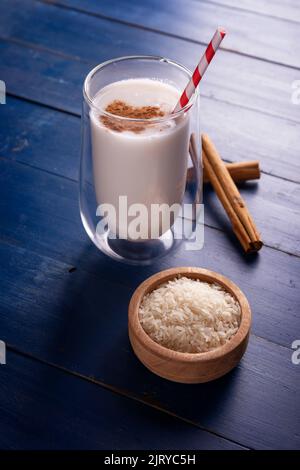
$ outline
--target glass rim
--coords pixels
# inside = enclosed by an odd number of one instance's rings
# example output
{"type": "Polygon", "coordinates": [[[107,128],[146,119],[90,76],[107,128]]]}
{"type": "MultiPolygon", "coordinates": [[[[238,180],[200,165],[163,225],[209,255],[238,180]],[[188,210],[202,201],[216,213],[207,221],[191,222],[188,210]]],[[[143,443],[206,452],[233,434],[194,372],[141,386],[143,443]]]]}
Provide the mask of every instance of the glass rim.
{"type": "Polygon", "coordinates": [[[163,62],[171,65],[179,69],[187,74],[189,80],[191,79],[192,73],[187,67],[175,61],[162,56],[140,55],[133,55],[131,56],[124,56],[108,60],[97,65],[88,73],[84,81],[83,88],[83,96],[85,101],[89,106],[90,108],[99,112],[105,116],[122,121],[144,123],[160,123],[177,118],[189,110],[194,104],[199,94],[198,87],[188,103],[181,109],[173,113],[163,117],[147,119],[139,118],[131,118],[124,116],[118,116],[112,113],[106,111],[98,106],[95,105],[88,91],[88,86],[93,76],[100,70],[113,63],[129,60],[146,60],[158,62],[163,62]]]}

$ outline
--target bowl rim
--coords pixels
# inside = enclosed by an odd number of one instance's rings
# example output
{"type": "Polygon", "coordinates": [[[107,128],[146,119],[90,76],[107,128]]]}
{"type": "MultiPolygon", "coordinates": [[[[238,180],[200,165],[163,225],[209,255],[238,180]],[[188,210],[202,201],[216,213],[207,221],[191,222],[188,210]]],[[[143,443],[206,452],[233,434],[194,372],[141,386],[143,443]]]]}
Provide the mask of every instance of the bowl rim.
{"type": "Polygon", "coordinates": [[[161,271],[149,277],[138,286],[131,298],[128,309],[128,326],[130,335],[134,335],[142,344],[147,349],[157,356],[163,359],[174,360],[186,363],[214,361],[228,355],[238,347],[246,338],[249,334],[252,318],[250,306],[245,295],[238,286],[229,279],[221,274],[207,269],[194,267],[176,267],[161,271]],[[176,277],[178,275],[182,277],[198,278],[206,282],[219,284],[228,292],[235,297],[239,304],[241,309],[241,321],[238,330],[232,338],[225,344],[207,352],[193,353],[183,352],[172,350],[155,342],[145,331],[140,322],[138,312],[140,303],[145,294],[150,292],[165,282],[176,277]]]}

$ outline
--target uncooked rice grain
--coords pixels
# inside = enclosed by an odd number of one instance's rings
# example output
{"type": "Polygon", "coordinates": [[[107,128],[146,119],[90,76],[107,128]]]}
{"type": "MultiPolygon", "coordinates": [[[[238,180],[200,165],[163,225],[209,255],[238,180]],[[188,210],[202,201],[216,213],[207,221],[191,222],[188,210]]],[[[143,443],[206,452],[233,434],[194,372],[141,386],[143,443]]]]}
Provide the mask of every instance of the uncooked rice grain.
{"type": "Polygon", "coordinates": [[[176,351],[192,353],[206,352],[225,344],[235,335],[239,327],[241,315],[240,305],[232,295],[223,289],[220,285],[207,283],[202,281],[185,277],[180,277],[167,282],[143,297],[139,310],[139,316],[141,324],[146,333],[156,342],[165,347],[176,351]]]}

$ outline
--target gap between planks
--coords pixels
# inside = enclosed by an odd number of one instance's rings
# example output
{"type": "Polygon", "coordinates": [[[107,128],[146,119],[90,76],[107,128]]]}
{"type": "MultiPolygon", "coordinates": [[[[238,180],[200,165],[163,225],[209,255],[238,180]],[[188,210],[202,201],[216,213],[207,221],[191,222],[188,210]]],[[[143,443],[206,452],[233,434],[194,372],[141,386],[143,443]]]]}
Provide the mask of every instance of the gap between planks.
{"type": "MultiPolygon", "coordinates": [[[[298,24],[300,23],[300,21],[291,19],[292,18],[286,18],[281,16],[255,10],[252,10],[246,7],[243,7],[245,8],[239,6],[221,3],[217,1],[211,0],[205,0],[205,4],[206,3],[227,9],[232,10],[236,10],[242,12],[246,12],[255,15],[278,20],[284,21],[289,23],[298,24]]],[[[46,3],[50,3],[50,2],[46,0],[46,3]]],[[[38,1],[42,1],[44,0],[40,0],[38,1]]],[[[203,2],[203,0],[200,1],[203,2]]]]}
{"type": "MultiPolygon", "coordinates": [[[[51,255],[47,255],[39,253],[33,250],[23,247],[21,243],[16,240],[10,239],[0,238],[0,245],[7,245],[11,247],[20,247],[24,252],[31,253],[38,257],[52,261],[57,263],[58,262],[64,265],[68,268],[68,272],[72,273],[75,267],[75,271],[82,272],[82,273],[91,274],[97,278],[97,279],[107,281],[105,277],[89,271],[82,267],[76,267],[72,266],[66,261],[62,261],[51,255]]],[[[289,351],[291,351],[290,347],[286,345],[262,336],[256,334],[251,331],[250,336],[256,338],[261,341],[265,341],[279,348],[289,351]]],[[[119,281],[113,281],[121,287],[128,287],[127,284],[119,281]]],[[[214,230],[222,231],[218,229],[214,230]]],[[[269,247],[268,247],[270,249],[274,249],[269,247]]]]}
{"type": "MultiPolygon", "coordinates": [[[[17,38],[4,36],[0,35],[0,40],[10,44],[15,44],[18,46],[37,51],[42,52],[71,61],[75,61],[84,64],[90,65],[90,70],[95,66],[91,62],[84,59],[80,56],[65,54],[60,51],[52,49],[26,41],[17,38]]],[[[230,102],[216,97],[204,92],[205,93],[201,93],[201,98],[210,100],[214,102],[218,102],[257,113],[287,122],[298,125],[299,121],[290,117],[285,117],[280,115],[275,112],[271,112],[265,111],[256,107],[252,107],[241,103],[230,102]]],[[[36,100],[24,97],[8,91],[7,89],[7,96],[10,96],[26,100],[33,103],[70,114],[76,116],[80,115],[68,110],[45,104],[36,100]]],[[[248,57],[255,60],[260,60],[263,62],[267,62],[284,67],[287,65],[282,64],[275,64],[274,62],[266,60],[253,56],[248,57]]],[[[231,51],[229,49],[225,52],[236,54],[240,54],[239,52],[231,51]]],[[[202,45],[206,45],[203,43],[197,42],[202,45]]],[[[35,0],[39,2],[43,0],[35,0]]],[[[183,38],[175,38],[180,40],[183,38]]],[[[288,181],[294,181],[286,179],[288,181]]]]}
{"type": "Polygon", "coordinates": [[[245,450],[254,450],[250,447],[247,447],[239,442],[229,438],[222,434],[202,426],[191,420],[164,408],[157,403],[153,402],[153,401],[141,398],[134,394],[132,394],[125,390],[120,389],[114,386],[110,385],[98,380],[91,376],[86,376],[78,372],[71,370],[59,365],[34,356],[27,352],[22,351],[7,343],[6,345],[7,349],[21,356],[48,366],[77,378],[93,384],[111,392],[115,394],[144,405],[154,409],[171,417],[210,434],[238,445],[245,450]]]}
{"type": "MultiPolygon", "coordinates": [[[[71,111],[57,106],[45,103],[35,99],[13,93],[8,90],[7,92],[7,96],[36,105],[42,107],[59,112],[64,113],[77,118],[81,119],[81,114],[76,112],[71,111]]],[[[214,98],[208,96],[202,95],[204,99],[220,102],[225,104],[229,104],[236,107],[245,109],[270,116],[274,118],[280,119],[291,122],[297,125],[300,123],[292,119],[283,118],[274,114],[266,113],[262,111],[257,109],[239,105],[234,103],[230,103],[226,101],[214,98]]],[[[296,184],[300,184],[300,182],[292,179],[274,174],[261,169],[261,173],[276,179],[282,180],[296,184]]],[[[64,177],[72,181],[77,181],[59,174],[50,172],[48,173],[58,176],[64,177]]],[[[47,171],[32,165],[27,165],[34,168],[39,169],[42,171],[47,171]]],[[[230,163],[231,161],[227,159],[223,160],[230,163]]],[[[286,252],[288,253],[293,255],[293,253],[286,252]]]]}
{"type": "MultiPolygon", "coordinates": [[[[8,162],[12,162],[18,165],[20,165],[54,176],[71,182],[78,185],[78,180],[58,173],[53,172],[25,162],[19,161],[15,159],[13,160],[0,154],[0,160],[8,162]]],[[[272,250],[298,258],[300,258],[298,254],[269,245],[268,243],[264,242],[264,246],[271,250],[272,250]]],[[[220,228],[204,222],[204,226],[217,231],[221,233],[226,234],[226,232],[220,228]]],[[[284,179],[267,173],[261,172],[261,173],[265,174],[271,177],[274,177],[280,179],[284,179]]],[[[293,183],[293,181],[285,179],[286,181],[293,183]]],[[[223,161],[228,161],[227,159],[223,161]]],[[[299,182],[295,184],[300,184],[299,182]]],[[[1,244],[1,239],[0,242],[1,244]]]]}
{"type": "MultiPolygon", "coordinates": [[[[103,19],[112,22],[125,25],[130,27],[147,31],[176,39],[180,39],[189,43],[198,44],[203,46],[207,46],[206,42],[169,32],[162,31],[162,30],[136,23],[111,17],[111,16],[89,11],[79,7],[72,7],[60,3],[56,3],[55,0],[34,0],[40,3],[45,5],[49,5],[69,11],[73,11],[89,16],[103,19]]],[[[253,54],[246,53],[222,46],[221,49],[226,52],[272,64],[277,65],[288,68],[294,70],[300,70],[300,66],[290,65],[292,64],[286,64],[282,62],[265,58],[259,57],[253,54]]],[[[251,10],[250,13],[255,14],[251,10]]],[[[280,18],[275,17],[276,20],[280,18]]],[[[249,11],[247,10],[241,10],[242,11],[249,11]]]]}

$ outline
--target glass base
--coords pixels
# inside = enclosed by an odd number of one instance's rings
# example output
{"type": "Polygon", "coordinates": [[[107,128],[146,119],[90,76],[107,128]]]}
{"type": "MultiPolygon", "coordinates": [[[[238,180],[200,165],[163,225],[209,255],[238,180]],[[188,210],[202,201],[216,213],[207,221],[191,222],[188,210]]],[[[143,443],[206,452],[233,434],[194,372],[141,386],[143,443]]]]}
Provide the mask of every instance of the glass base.
{"type": "Polygon", "coordinates": [[[114,259],[118,261],[133,265],[148,265],[179,247],[182,241],[175,239],[172,231],[168,229],[160,238],[151,240],[139,241],[131,241],[122,239],[110,238],[109,231],[100,237],[97,232],[93,241],[102,252],[114,259]]]}

